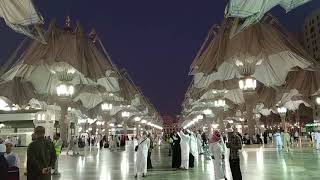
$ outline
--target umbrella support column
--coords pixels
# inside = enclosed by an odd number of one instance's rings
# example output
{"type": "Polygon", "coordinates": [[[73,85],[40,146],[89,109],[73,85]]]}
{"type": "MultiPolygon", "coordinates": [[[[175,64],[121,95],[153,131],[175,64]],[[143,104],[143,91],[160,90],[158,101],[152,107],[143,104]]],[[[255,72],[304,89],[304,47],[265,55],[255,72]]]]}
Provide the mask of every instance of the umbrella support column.
{"type": "Polygon", "coordinates": [[[218,118],[220,131],[221,133],[225,133],[225,128],[226,130],[224,123],[223,119],[224,121],[223,116],[223,111],[224,110],[218,112],[218,115],[219,113],[218,118]]]}
{"type": "Polygon", "coordinates": [[[244,95],[246,107],[247,116],[248,132],[249,137],[251,141],[252,143],[255,135],[255,133],[256,121],[253,116],[254,116],[253,111],[256,99],[255,92],[245,92],[244,95]]]}
{"type": "Polygon", "coordinates": [[[60,126],[60,132],[61,138],[65,147],[66,146],[68,145],[68,137],[69,139],[68,134],[69,136],[68,129],[68,125],[69,125],[67,117],[68,112],[67,109],[67,105],[61,105],[60,108],[61,106],[61,111],[60,124],[59,122],[60,126]]]}
{"type": "Polygon", "coordinates": [[[140,128],[138,123],[137,122],[135,126],[136,130],[136,137],[139,138],[140,136],[140,128]]]}
{"type": "Polygon", "coordinates": [[[285,118],[286,120],[286,115],[284,114],[285,115],[280,115],[281,117],[281,126],[283,130],[286,130],[286,123],[285,118]]]}

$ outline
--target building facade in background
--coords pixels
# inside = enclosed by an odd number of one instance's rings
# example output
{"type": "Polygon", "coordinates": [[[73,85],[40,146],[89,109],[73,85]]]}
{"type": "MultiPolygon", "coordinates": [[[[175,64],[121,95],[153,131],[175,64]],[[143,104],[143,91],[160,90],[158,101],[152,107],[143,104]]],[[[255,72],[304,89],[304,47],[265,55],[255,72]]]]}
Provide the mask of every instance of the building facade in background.
{"type": "Polygon", "coordinates": [[[161,117],[163,118],[163,130],[164,134],[169,134],[180,130],[179,117],[177,117],[175,118],[169,115],[165,115],[161,117]]]}
{"type": "Polygon", "coordinates": [[[310,55],[311,55],[318,61],[320,61],[320,8],[312,13],[305,19],[304,25],[303,29],[304,28],[303,32],[304,46],[310,55]]]}

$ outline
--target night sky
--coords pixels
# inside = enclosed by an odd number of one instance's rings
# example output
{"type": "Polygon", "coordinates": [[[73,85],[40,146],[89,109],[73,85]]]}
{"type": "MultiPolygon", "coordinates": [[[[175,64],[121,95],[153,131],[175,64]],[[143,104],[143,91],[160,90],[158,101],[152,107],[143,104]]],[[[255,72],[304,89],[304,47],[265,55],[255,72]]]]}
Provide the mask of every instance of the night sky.
{"type": "MultiPolygon", "coordinates": [[[[189,68],[198,50],[203,42],[210,27],[214,24],[222,21],[226,0],[163,0],[159,1],[145,0],[124,0],[110,1],[102,0],[98,1],[90,0],[52,0],[48,1],[34,0],[35,5],[39,10],[48,24],[54,17],[60,25],[63,25],[66,15],[70,15],[74,26],[78,19],[88,32],[93,28],[95,28],[104,45],[111,56],[113,61],[121,68],[125,68],[129,73],[137,85],[141,88],[143,92],[155,105],[161,113],[174,115],[179,113],[182,101],[191,77],[188,77],[189,68]]],[[[320,8],[320,0],[312,0],[314,1],[287,14],[280,8],[273,9],[273,14],[280,18],[289,30],[294,32],[301,31],[305,17],[315,9],[320,8]]],[[[12,31],[5,25],[3,21],[0,21],[0,59],[3,63],[14,50],[24,37],[12,31]]]]}

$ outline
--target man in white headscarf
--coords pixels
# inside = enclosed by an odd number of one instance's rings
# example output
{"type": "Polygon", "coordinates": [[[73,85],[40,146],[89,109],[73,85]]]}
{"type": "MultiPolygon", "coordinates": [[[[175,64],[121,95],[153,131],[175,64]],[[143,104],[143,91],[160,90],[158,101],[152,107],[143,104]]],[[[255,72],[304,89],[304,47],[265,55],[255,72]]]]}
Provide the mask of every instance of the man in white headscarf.
{"type": "Polygon", "coordinates": [[[17,167],[18,169],[19,165],[19,161],[20,162],[19,158],[16,154],[12,152],[13,146],[14,148],[14,143],[11,141],[5,141],[6,151],[6,153],[4,155],[6,158],[8,162],[10,168],[11,167],[17,167]]]}
{"type": "Polygon", "coordinates": [[[185,170],[188,169],[189,169],[189,161],[190,145],[189,147],[190,136],[186,134],[182,131],[181,131],[179,132],[178,133],[178,134],[181,138],[180,147],[181,145],[181,166],[180,168],[185,170]]]}
{"type": "Polygon", "coordinates": [[[218,180],[225,179],[225,172],[224,157],[225,151],[224,146],[220,132],[216,130],[217,131],[214,131],[209,140],[209,151],[212,158],[214,164],[214,168],[215,180],[218,180]]]}
{"type": "Polygon", "coordinates": [[[6,153],[4,155],[8,163],[8,174],[10,178],[18,178],[20,175],[19,170],[19,166],[20,162],[19,158],[16,154],[12,152],[12,150],[14,146],[14,142],[10,141],[5,141],[6,151],[6,153]]]}
{"type": "Polygon", "coordinates": [[[316,149],[319,150],[320,150],[320,130],[319,130],[315,133],[315,137],[314,137],[316,145],[316,149]]]}
{"type": "Polygon", "coordinates": [[[278,131],[274,134],[277,147],[278,150],[281,151],[283,146],[283,144],[281,136],[280,131],[278,131]]]}
{"type": "Polygon", "coordinates": [[[189,147],[190,145],[190,150],[189,163],[189,167],[192,168],[194,167],[194,160],[198,158],[198,154],[199,154],[198,152],[197,139],[196,135],[193,132],[189,131],[188,132],[190,137],[190,141],[188,142],[190,142],[189,147]]]}
{"type": "Polygon", "coordinates": [[[143,134],[141,138],[139,138],[138,143],[139,144],[135,147],[136,153],[136,169],[135,178],[137,178],[139,173],[142,173],[142,177],[145,177],[147,173],[147,164],[148,150],[150,146],[150,140],[147,136],[147,132],[143,132],[143,134]]]}
{"type": "Polygon", "coordinates": [[[201,135],[201,131],[199,130],[196,136],[197,140],[198,151],[199,155],[202,155],[203,153],[202,140],[201,135]]]}

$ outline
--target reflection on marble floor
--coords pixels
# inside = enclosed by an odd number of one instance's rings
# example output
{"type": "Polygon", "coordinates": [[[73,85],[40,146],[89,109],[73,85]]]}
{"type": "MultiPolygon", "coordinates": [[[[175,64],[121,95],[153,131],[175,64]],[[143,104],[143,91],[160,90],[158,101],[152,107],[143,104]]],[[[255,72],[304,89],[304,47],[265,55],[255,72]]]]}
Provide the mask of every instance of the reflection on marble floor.
{"type": "MultiPolygon", "coordinates": [[[[282,152],[279,153],[274,147],[267,146],[267,147],[250,146],[252,147],[245,147],[242,152],[241,163],[241,167],[244,180],[303,180],[320,179],[320,152],[318,152],[311,147],[295,147],[290,153],[282,152]]],[[[133,145],[128,145],[127,151],[111,152],[107,149],[99,150],[92,148],[92,150],[83,151],[81,156],[72,156],[62,155],[59,165],[61,176],[52,178],[55,180],[107,180],[134,179],[134,154],[133,145]]],[[[163,146],[153,151],[152,158],[154,169],[148,172],[148,176],[143,179],[171,180],[175,179],[186,180],[191,179],[198,180],[214,180],[213,163],[200,158],[195,168],[187,171],[173,171],[171,168],[171,157],[168,156],[168,150],[167,146],[163,146]]],[[[18,148],[17,151],[21,158],[21,168],[22,180],[27,178],[22,174],[25,172],[26,152],[26,148],[18,148]]],[[[230,169],[227,169],[229,180],[230,178],[230,169]]]]}

